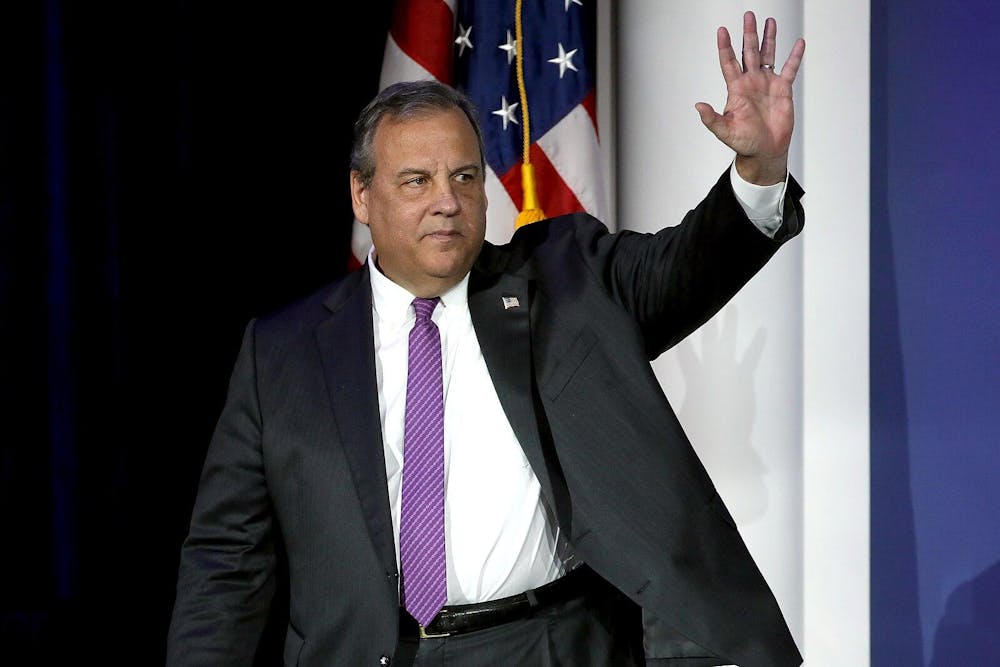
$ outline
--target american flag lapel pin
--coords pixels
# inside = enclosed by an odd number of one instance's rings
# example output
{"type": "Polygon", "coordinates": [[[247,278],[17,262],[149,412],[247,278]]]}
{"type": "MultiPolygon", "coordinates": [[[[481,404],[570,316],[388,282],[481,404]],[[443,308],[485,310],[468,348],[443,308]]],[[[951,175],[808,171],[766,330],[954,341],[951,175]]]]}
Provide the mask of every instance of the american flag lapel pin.
{"type": "Polygon", "coordinates": [[[512,308],[516,308],[520,305],[517,297],[511,296],[502,296],[501,299],[505,310],[512,308]]]}

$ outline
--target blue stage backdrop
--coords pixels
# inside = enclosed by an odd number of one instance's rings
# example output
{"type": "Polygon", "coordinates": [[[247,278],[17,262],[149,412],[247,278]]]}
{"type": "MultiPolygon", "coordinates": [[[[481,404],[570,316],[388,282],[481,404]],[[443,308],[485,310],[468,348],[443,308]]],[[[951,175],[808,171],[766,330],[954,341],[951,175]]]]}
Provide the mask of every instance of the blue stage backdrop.
{"type": "Polygon", "coordinates": [[[871,443],[872,664],[881,667],[901,665],[1000,665],[1000,286],[1000,215],[996,197],[1000,184],[1000,40],[1000,4],[987,0],[950,4],[920,0],[904,3],[872,2],[871,443]]]}

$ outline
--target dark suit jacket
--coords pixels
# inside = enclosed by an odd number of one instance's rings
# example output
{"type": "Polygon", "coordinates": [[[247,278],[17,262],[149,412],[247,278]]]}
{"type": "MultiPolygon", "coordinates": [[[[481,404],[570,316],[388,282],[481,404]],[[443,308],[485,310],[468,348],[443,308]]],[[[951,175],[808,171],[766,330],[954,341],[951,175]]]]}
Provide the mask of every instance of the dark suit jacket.
{"type": "MultiPolygon", "coordinates": [[[[564,533],[584,561],[643,608],[646,654],[652,665],[699,658],[678,664],[798,665],[801,660],[774,598],[662,392],[648,362],[713,316],[802,224],[801,189],[792,181],[776,241],[765,237],[748,221],[733,194],[727,173],[681,224],[653,234],[614,233],[582,213],[528,225],[505,246],[485,245],[470,275],[469,307],[486,363],[503,407],[564,533]],[[503,296],[517,296],[520,307],[504,309],[503,296]]],[[[290,604],[284,662],[303,665],[375,665],[394,652],[397,636],[397,575],[376,390],[370,283],[363,269],[295,305],[249,324],[232,377],[228,398],[208,452],[188,538],[184,544],[168,650],[168,665],[250,665],[274,592],[276,552],[283,549],[288,565],[290,604]]]]}

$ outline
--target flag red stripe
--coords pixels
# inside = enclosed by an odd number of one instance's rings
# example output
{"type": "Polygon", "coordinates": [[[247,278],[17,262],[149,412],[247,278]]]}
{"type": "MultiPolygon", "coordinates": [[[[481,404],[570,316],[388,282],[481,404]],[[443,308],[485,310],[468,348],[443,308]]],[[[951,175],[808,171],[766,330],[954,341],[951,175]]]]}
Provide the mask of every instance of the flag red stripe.
{"type": "Polygon", "coordinates": [[[590,91],[581,103],[583,107],[587,112],[590,117],[594,127],[595,134],[599,135],[597,118],[596,97],[596,92],[595,88],[590,91]]]}
{"type": "Polygon", "coordinates": [[[453,80],[452,69],[453,17],[450,7],[440,0],[409,1],[396,2],[390,32],[400,49],[434,76],[437,80],[450,84],[453,80]]]}
{"type": "MultiPolygon", "coordinates": [[[[547,218],[585,210],[575,195],[556,170],[543,150],[536,143],[530,146],[530,157],[535,173],[539,203],[547,218]]],[[[501,182],[509,193],[516,207],[520,210],[522,206],[521,164],[517,164],[500,177],[501,182]]]]}

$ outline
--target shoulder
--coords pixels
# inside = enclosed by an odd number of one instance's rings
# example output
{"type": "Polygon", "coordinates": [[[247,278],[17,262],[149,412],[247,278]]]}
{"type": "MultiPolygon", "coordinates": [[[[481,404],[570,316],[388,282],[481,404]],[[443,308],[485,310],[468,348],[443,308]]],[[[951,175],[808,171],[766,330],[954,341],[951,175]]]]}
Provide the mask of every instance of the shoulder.
{"type": "Polygon", "coordinates": [[[370,285],[368,279],[367,266],[350,272],[302,297],[263,314],[253,320],[257,333],[285,335],[293,334],[298,331],[313,331],[316,325],[342,309],[353,298],[359,297],[367,298],[370,304],[370,285]]]}
{"type": "Polygon", "coordinates": [[[608,234],[609,230],[605,224],[588,213],[572,213],[526,225],[516,230],[508,246],[515,248],[532,248],[555,245],[596,234],[608,234]]]}
{"type": "Polygon", "coordinates": [[[559,259],[564,262],[568,255],[577,255],[597,238],[610,235],[607,226],[595,217],[585,213],[573,213],[528,224],[516,230],[509,242],[497,246],[486,241],[477,263],[477,267],[487,272],[516,271],[535,262],[559,259]]]}

